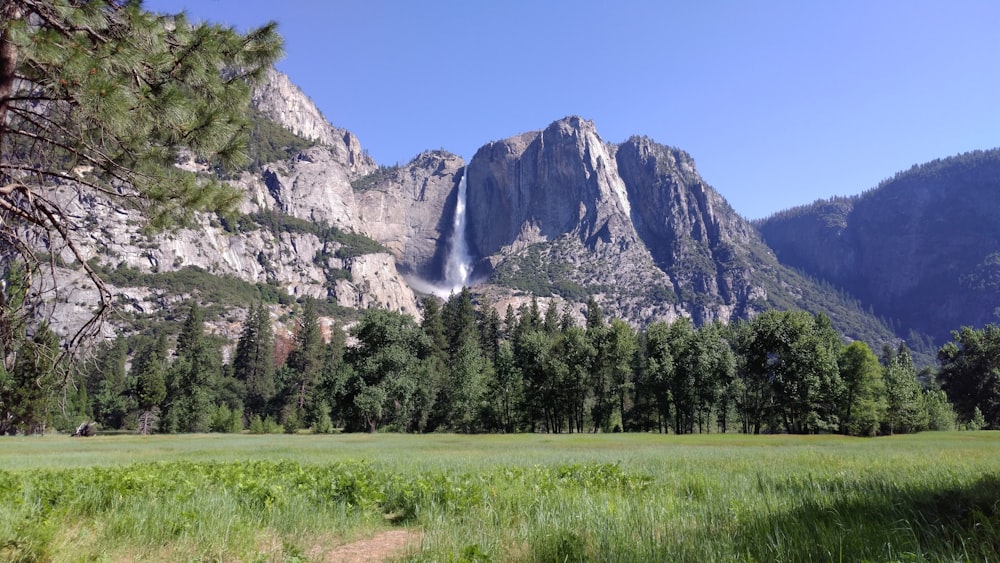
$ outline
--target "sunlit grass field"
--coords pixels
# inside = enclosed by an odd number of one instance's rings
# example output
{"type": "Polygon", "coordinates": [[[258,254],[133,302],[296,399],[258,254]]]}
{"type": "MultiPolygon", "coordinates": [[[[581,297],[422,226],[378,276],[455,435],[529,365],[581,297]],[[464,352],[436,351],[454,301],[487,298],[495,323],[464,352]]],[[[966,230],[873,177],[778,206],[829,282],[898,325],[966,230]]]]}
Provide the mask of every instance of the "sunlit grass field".
{"type": "Polygon", "coordinates": [[[651,434],[577,435],[208,435],[3,438],[0,442],[0,561],[161,560],[284,561],[324,560],[338,545],[393,529],[411,529],[419,539],[397,559],[419,561],[1000,561],[1000,432],[934,433],[867,439],[832,436],[655,435],[651,434]]]}

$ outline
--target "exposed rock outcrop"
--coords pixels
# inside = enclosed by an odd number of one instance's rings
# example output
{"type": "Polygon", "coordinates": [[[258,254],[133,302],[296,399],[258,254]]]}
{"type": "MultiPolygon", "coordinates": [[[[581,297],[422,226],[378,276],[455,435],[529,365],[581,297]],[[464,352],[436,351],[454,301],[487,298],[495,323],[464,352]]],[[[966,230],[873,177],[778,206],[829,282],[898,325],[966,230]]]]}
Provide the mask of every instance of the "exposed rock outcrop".
{"type": "Polygon", "coordinates": [[[474,156],[468,170],[469,248],[476,256],[489,256],[508,246],[551,240],[567,233],[575,234],[590,249],[602,244],[626,248],[638,241],[629,219],[630,205],[624,183],[618,175],[616,163],[607,146],[599,137],[593,123],[577,117],[569,117],[552,124],[543,131],[527,133],[483,146],[474,156]]]}
{"type": "Polygon", "coordinates": [[[359,214],[348,170],[326,146],[318,146],[301,151],[294,159],[267,164],[259,176],[244,175],[243,183],[249,196],[245,210],[271,209],[295,217],[317,223],[321,223],[352,231],[363,230],[357,221],[359,214]]]}
{"type": "Polygon", "coordinates": [[[436,280],[441,274],[441,255],[446,247],[445,241],[451,236],[451,218],[454,212],[457,187],[465,164],[461,157],[442,151],[431,151],[420,154],[405,166],[384,169],[358,181],[356,193],[359,228],[369,236],[386,246],[404,269],[427,279],[436,280]]]}
{"type": "Polygon", "coordinates": [[[352,175],[363,175],[371,172],[378,166],[361,148],[359,141],[351,132],[332,126],[308,96],[303,93],[300,88],[291,82],[287,75],[272,69],[268,73],[264,82],[252,92],[252,101],[254,108],[267,118],[281,125],[290,131],[306,139],[316,141],[331,148],[338,161],[346,164],[352,175]]]}

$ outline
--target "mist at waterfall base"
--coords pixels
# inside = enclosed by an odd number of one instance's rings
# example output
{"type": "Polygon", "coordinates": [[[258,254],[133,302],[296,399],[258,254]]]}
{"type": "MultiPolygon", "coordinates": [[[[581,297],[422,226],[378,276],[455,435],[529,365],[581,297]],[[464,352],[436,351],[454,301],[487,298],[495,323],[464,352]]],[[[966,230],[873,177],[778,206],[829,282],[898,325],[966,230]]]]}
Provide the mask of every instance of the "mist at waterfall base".
{"type": "Polygon", "coordinates": [[[445,299],[451,295],[460,292],[462,288],[471,284],[471,277],[473,266],[473,260],[469,253],[468,246],[465,236],[466,230],[466,215],[467,185],[466,172],[464,169],[459,183],[451,236],[448,242],[448,251],[445,259],[442,282],[436,283],[413,276],[406,278],[412,288],[424,293],[429,293],[445,299]]]}

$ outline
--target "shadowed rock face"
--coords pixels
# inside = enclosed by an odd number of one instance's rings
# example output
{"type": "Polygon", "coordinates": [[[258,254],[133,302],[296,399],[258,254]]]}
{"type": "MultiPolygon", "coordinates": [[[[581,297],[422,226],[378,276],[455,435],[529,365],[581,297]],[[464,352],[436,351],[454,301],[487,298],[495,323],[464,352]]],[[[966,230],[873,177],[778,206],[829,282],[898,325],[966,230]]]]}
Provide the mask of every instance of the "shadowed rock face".
{"type": "Polygon", "coordinates": [[[716,297],[726,305],[736,305],[749,299],[751,294],[758,293],[760,281],[754,282],[752,272],[753,264],[770,258],[753,227],[735,213],[725,200],[701,179],[690,156],[685,152],[655,143],[646,138],[634,137],[618,147],[617,154],[618,169],[632,202],[632,220],[639,235],[651,252],[659,267],[672,274],[680,291],[687,290],[716,297]]]}

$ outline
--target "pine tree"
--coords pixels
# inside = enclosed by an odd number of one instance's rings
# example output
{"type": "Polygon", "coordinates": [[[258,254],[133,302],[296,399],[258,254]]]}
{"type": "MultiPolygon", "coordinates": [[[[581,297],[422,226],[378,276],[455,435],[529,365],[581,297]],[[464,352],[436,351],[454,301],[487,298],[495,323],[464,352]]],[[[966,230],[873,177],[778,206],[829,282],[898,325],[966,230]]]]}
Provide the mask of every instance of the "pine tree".
{"type": "Polygon", "coordinates": [[[288,358],[287,365],[295,374],[294,383],[294,389],[289,389],[287,395],[290,399],[288,404],[293,406],[299,417],[303,417],[307,404],[312,400],[312,393],[319,377],[323,364],[323,340],[315,300],[307,299],[304,304],[302,313],[295,337],[295,346],[288,358]]]}
{"type": "Polygon", "coordinates": [[[269,311],[263,303],[257,303],[249,311],[238,341],[233,361],[233,376],[244,384],[246,392],[245,399],[246,414],[249,419],[254,415],[265,416],[269,404],[276,392],[273,361],[273,350],[274,346],[273,331],[269,311]]]}
{"type": "Polygon", "coordinates": [[[96,360],[91,379],[96,380],[97,393],[94,399],[94,412],[96,420],[105,428],[114,429],[121,429],[126,416],[131,409],[127,395],[126,367],[127,353],[127,346],[124,338],[120,337],[101,347],[96,356],[96,360]]]}
{"type": "Polygon", "coordinates": [[[0,215],[0,236],[32,272],[38,270],[39,260],[29,241],[46,241],[50,255],[66,251],[73,255],[98,290],[97,315],[71,339],[71,346],[98,331],[98,319],[110,304],[111,293],[80,251],[77,241],[86,232],[62,206],[55,190],[68,187],[86,195],[98,194],[146,213],[151,228],[163,227],[200,211],[225,212],[234,208],[240,193],[224,185],[174,166],[182,150],[206,162],[228,167],[243,162],[250,90],[280,53],[281,42],[272,23],[243,35],[211,24],[191,24],[183,16],[169,17],[152,14],[132,0],[19,0],[0,2],[0,215]]]}
{"type": "Polygon", "coordinates": [[[19,431],[26,434],[44,434],[48,421],[48,416],[58,388],[59,378],[56,368],[56,359],[59,353],[59,343],[57,337],[44,322],[29,340],[24,341],[18,353],[16,362],[10,374],[0,373],[0,392],[3,400],[4,412],[0,412],[0,429],[3,433],[12,434],[19,431]]]}
{"type": "Polygon", "coordinates": [[[192,304],[176,343],[175,352],[176,358],[169,371],[165,413],[161,422],[163,429],[169,432],[202,432],[208,429],[208,423],[214,407],[211,389],[212,379],[217,376],[220,370],[221,356],[218,349],[210,344],[204,334],[204,323],[201,309],[196,304],[192,304]]]}
{"type": "Polygon", "coordinates": [[[167,396],[166,379],[167,342],[166,336],[161,334],[157,339],[142,350],[133,358],[132,371],[134,373],[136,402],[139,410],[138,423],[138,429],[140,434],[147,434],[152,431],[161,404],[167,396]]]}

